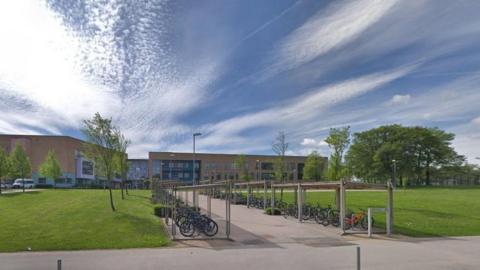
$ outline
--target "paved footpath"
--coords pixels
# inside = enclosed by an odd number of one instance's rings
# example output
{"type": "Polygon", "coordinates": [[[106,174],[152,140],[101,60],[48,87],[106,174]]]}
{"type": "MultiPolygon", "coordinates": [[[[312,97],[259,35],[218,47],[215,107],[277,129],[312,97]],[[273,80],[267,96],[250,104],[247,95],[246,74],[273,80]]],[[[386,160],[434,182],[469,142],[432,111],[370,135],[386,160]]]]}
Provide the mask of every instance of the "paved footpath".
{"type": "MultiPolygon", "coordinates": [[[[480,249],[480,237],[438,238],[415,238],[397,237],[393,240],[380,237],[371,240],[361,236],[340,236],[338,230],[311,223],[299,223],[292,219],[263,215],[261,210],[232,205],[232,241],[218,239],[206,241],[198,240],[179,241],[175,246],[167,248],[149,249],[103,250],[60,252],[38,252],[8,253],[0,254],[0,269],[30,269],[49,270],[56,269],[56,259],[62,259],[64,269],[114,269],[118,270],[129,269],[170,269],[179,270],[202,269],[217,270],[273,269],[277,270],[310,269],[356,269],[356,247],[361,246],[362,269],[384,270],[405,269],[411,270],[416,269],[480,269],[480,257],[477,253],[480,249]]],[[[222,219],[225,215],[224,201],[212,200],[212,211],[221,226],[220,235],[223,231],[222,219]]],[[[201,206],[206,205],[205,198],[201,197],[201,206]]]]}

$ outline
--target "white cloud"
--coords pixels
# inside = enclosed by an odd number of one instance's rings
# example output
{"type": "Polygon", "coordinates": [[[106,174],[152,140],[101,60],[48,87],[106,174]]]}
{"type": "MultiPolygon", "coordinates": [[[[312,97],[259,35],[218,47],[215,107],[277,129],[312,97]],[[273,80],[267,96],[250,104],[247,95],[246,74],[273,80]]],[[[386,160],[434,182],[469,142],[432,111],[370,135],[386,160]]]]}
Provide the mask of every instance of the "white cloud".
{"type": "MultiPolygon", "coordinates": [[[[304,95],[297,98],[292,101],[257,112],[235,117],[213,124],[207,125],[200,129],[206,134],[202,140],[203,147],[225,145],[250,144],[249,140],[239,135],[242,131],[258,128],[267,127],[271,129],[288,126],[289,131],[311,124],[316,119],[321,118],[328,109],[336,105],[374,90],[384,85],[405,75],[416,67],[406,67],[388,72],[371,74],[338,83],[315,89],[304,95]]],[[[264,139],[268,139],[271,134],[264,134],[264,139]]]]}
{"type": "Polygon", "coordinates": [[[405,105],[409,103],[411,98],[412,97],[408,94],[404,95],[394,95],[390,101],[387,103],[390,105],[405,105]]]}
{"type": "Polygon", "coordinates": [[[480,125],[480,116],[472,120],[472,123],[477,124],[475,125],[480,125]]]}
{"type": "Polygon", "coordinates": [[[395,0],[360,0],[358,1],[347,1],[340,4],[338,2],[333,4],[328,8],[319,12],[282,41],[274,58],[276,59],[273,65],[271,72],[275,73],[297,67],[348,43],[354,40],[364,31],[374,24],[387,14],[397,1],[395,0]]]}
{"type": "MultiPolygon", "coordinates": [[[[169,43],[159,43],[165,26],[158,23],[164,19],[152,16],[165,16],[153,3],[138,7],[130,4],[128,12],[135,12],[122,35],[129,35],[124,41],[118,32],[118,27],[126,18],[119,13],[124,4],[114,1],[103,4],[87,1],[83,10],[87,25],[80,29],[70,27],[62,18],[62,13],[56,13],[44,3],[33,1],[0,1],[0,36],[4,37],[0,43],[0,133],[59,134],[64,128],[75,129],[80,128],[81,120],[89,118],[97,111],[104,116],[115,116],[115,121],[133,142],[132,151],[136,157],[147,145],[157,149],[165,144],[159,143],[191,129],[178,123],[177,118],[197,107],[208,99],[208,85],[220,75],[221,53],[218,49],[211,55],[198,55],[198,59],[189,58],[189,64],[175,62],[169,43]],[[125,88],[125,84],[131,84],[130,90],[125,88]],[[135,62],[131,60],[134,53],[135,62]]],[[[72,9],[64,12],[76,12],[72,9]]]]}
{"type": "Polygon", "coordinates": [[[312,138],[304,138],[302,142],[300,143],[301,145],[306,147],[313,148],[324,146],[327,146],[327,144],[324,140],[320,140],[318,141],[312,138]]]}

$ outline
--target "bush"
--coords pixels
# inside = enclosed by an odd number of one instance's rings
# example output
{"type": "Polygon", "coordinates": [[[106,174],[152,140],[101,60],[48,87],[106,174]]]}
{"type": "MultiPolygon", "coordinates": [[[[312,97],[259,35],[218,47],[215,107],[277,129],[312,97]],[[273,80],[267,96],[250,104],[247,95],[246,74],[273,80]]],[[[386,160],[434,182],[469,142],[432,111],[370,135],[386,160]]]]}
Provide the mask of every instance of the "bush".
{"type": "Polygon", "coordinates": [[[171,217],[171,209],[168,207],[163,205],[159,205],[154,207],[154,214],[159,217],[163,218],[169,216],[167,217],[171,217]]]}
{"type": "MultiPolygon", "coordinates": [[[[273,215],[281,215],[281,210],[277,208],[274,208],[273,211],[273,215]]],[[[265,209],[265,214],[270,215],[272,215],[272,208],[270,207],[265,209]]]]}
{"type": "Polygon", "coordinates": [[[44,189],[48,188],[52,188],[53,186],[49,184],[37,184],[36,183],[35,188],[40,188],[44,189]]]}

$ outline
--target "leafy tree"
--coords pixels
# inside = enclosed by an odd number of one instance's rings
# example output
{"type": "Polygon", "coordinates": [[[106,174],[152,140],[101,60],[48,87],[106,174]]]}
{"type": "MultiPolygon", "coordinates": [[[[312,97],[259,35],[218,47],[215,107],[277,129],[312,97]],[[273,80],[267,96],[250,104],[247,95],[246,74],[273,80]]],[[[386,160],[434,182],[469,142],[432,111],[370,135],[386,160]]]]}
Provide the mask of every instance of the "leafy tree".
{"type": "Polygon", "coordinates": [[[39,171],[41,175],[48,178],[53,179],[55,186],[56,186],[57,179],[62,176],[62,172],[61,169],[60,164],[54,152],[55,151],[50,150],[47,155],[45,160],[40,166],[39,171]]]}
{"type": "Polygon", "coordinates": [[[317,181],[322,180],[324,165],[324,159],[319,155],[317,151],[314,151],[307,157],[303,171],[303,173],[304,179],[317,181]]]}
{"type": "MultiPolygon", "coordinates": [[[[274,169],[274,173],[276,180],[278,180],[282,183],[284,183],[286,179],[287,171],[287,167],[285,158],[285,154],[287,150],[289,145],[286,141],[286,137],[284,133],[285,132],[279,132],[275,140],[272,144],[272,150],[277,154],[277,158],[274,160],[273,165],[274,169]]],[[[281,188],[280,191],[280,198],[283,202],[283,188],[281,188]]]]}
{"type": "Polygon", "coordinates": [[[25,186],[24,179],[31,174],[31,164],[29,159],[23,148],[20,144],[17,144],[14,149],[11,153],[9,159],[10,166],[9,175],[13,178],[20,178],[22,179],[23,187],[23,192],[25,192],[25,186]]]}
{"type": "Polygon", "coordinates": [[[325,141],[329,146],[332,152],[330,157],[328,169],[327,174],[330,180],[338,181],[337,180],[344,176],[345,169],[343,165],[343,156],[345,151],[350,143],[350,127],[349,126],[341,128],[331,128],[329,135],[325,140],[325,141]]]}
{"type": "Polygon", "coordinates": [[[235,167],[239,172],[240,179],[249,182],[251,179],[248,169],[248,164],[246,158],[244,154],[240,154],[234,161],[235,167]]]}
{"type": "Polygon", "coordinates": [[[349,168],[355,176],[359,177],[366,181],[373,182],[381,180],[383,182],[390,178],[393,178],[393,160],[395,160],[397,177],[399,178],[401,183],[407,184],[410,179],[415,179],[418,185],[425,178],[425,184],[430,185],[431,171],[433,167],[437,167],[446,166],[450,164],[462,162],[463,157],[459,156],[450,145],[454,135],[440,130],[436,128],[414,127],[404,127],[400,125],[387,125],[362,132],[354,134],[353,142],[346,156],[346,160],[349,168]]]}
{"type": "Polygon", "coordinates": [[[7,176],[9,172],[9,162],[8,157],[6,153],[2,147],[0,147],[0,195],[2,192],[1,185],[4,178],[7,177],[7,176]]]}
{"type": "MultiPolygon", "coordinates": [[[[116,137],[118,138],[116,149],[117,151],[115,155],[115,165],[121,179],[121,191],[122,199],[124,199],[124,189],[126,185],[125,184],[129,167],[128,160],[127,149],[130,143],[130,141],[125,138],[123,134],[121,134],[117,129],[116,133],[116,137]]],[[[128,190],[127,193],[128,195],[128,190]]]]}
{"type": "Polygon", "coordinates": [[[274,162],[274,171],[276,179],[279,180],[283,183],[284,183],[286,178],[287,168],[285,160],[285,154],[287,150],[289,145],[286,141],[286,138],[284,132],[279,132],[278,135],[272,145],[272,150],[276,153],[278,157],[277,158],[274,162]]]}
{"type": "Polygon", "coordinates": [[[116,211],[113,199],[112,190],[112,183],[115,173],[116,166],[115,163],[115,157],[118,153],[119,138],[118,137],[119,129],[112,124],[112,118],[104,118],[97,112],[92,119],[83,121],[84,125],[82,131],[86,138],[87,142],[83,144],[84,153],[89,159],[94,160],[97,171],[106,178],[108,185],[110,200],[112,211],[116,211]]]}

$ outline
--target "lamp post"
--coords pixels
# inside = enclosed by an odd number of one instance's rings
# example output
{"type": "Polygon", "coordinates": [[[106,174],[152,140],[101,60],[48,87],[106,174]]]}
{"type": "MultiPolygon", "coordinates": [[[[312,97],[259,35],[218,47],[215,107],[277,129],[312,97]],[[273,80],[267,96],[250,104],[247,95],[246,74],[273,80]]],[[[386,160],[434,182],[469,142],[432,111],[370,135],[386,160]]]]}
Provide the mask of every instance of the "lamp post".
{"type": "Polygon", "coordinates": [[[258,183],[259,179],[259,166],[260,162],[257,158],[256,163],[256,180],[258,183]]]}
{"type": "Polygon", "coordinates": [[[172,180],[172,166],[173,168],[172,164],[173,162],[172,158],[175,156],[173,153],[168,156],[170,156],[169,171],[169,180],[172,180]]]}
{"type": "Polygon", "coordinates": [[[398,162],[394,159],[392,160],[393,166],[393,173],[392,184],[391,182],[392,186],[392,187],[396,187],[396,163],[398,162]]]}
{"type": "MultiPolygon", "coordinates": [[[[192,172],[192,185],[195,186],[196,186],[195,173],[195,140],[197,136],[201,136],[203,134],[199,133],[194,133],[193,136],[193,149],[192,172]]],[[[198,207],[198,200],[197,196],[196,191],[197,190],[193,189],[193,203],[195,207],[198,207]]]]}

